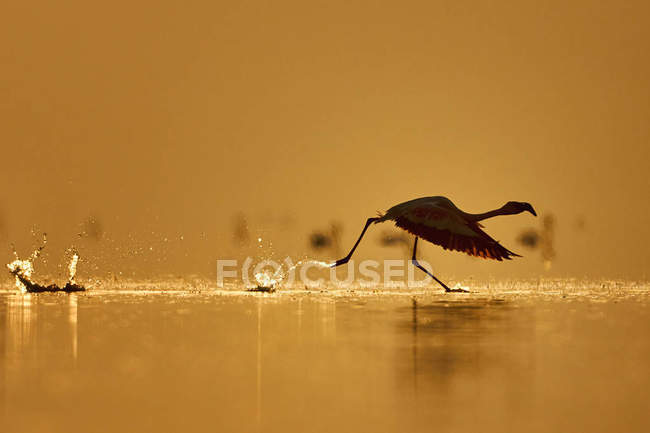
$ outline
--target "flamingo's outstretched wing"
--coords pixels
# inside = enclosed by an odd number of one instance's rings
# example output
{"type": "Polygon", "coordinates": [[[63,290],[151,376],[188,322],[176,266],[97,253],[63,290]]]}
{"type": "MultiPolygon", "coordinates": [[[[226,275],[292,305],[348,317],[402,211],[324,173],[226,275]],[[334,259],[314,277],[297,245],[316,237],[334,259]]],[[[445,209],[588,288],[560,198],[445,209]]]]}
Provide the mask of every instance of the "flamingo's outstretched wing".
{"type": "Polygon", "coordinates": [[[481,229],[478,223],[468,222],[452,210],[431,204],[420,204],[406,210],[393,217],[396,225],[412,234],[449,250],[459,251],[474,256],[501,261],[505,259],[509,260],[512,256],[521,257],[505,248],[481,229]]]}

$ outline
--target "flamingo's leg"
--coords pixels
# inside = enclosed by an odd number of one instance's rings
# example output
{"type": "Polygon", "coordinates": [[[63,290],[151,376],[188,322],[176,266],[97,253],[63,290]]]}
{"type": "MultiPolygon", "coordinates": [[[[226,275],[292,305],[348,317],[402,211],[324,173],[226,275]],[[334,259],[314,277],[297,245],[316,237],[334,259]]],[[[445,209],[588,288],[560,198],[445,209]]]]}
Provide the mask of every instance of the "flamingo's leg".
{"type": "Polygon", "coordinates": [[[424,272],[431,277],[437,282],[444,288],[446,292],[457,292],[468,293],[468,291],[463,289],[451,289],[426,269],[418,263],[416,256],[418,237],[416,236],[415,238],[412,258],[411,263],[415,266],[424,272]]]}
{"type": "Polygon", "coordinates": [[[368,218],[364,227],[358,239],[346,257],[343,258],[336,261],[331,267],[335,267],[346,263],[349,261],[358,245],[363,237],[369,226],[379,218],[368,218]]]}

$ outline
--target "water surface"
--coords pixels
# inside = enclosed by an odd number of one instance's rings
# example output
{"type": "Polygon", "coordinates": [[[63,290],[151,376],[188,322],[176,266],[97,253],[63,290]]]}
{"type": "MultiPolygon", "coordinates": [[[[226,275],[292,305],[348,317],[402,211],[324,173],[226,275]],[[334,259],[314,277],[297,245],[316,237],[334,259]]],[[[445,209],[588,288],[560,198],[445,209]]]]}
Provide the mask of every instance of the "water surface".
{"type": "Polygon", "coordinates": [[[252,294],[241,291],[193,290],[146,290],[146,284],[131,290],[97,290],[82,294],[23,295],[11,290],[0,292],[0,430],[4,432],[105,432],[128,431],[182,432],[292,432],[366,431],[371,432],[466,432],[540,431],[640,432],[649,430],[648,402],[650,395],[650,297],[647,285],[632,283],[578,283],[567,281],[541,288],[513,284],[481,289],[471,294],[442,294],[435,290],[313,291],[282,291],[271,294],[252,294]]]}

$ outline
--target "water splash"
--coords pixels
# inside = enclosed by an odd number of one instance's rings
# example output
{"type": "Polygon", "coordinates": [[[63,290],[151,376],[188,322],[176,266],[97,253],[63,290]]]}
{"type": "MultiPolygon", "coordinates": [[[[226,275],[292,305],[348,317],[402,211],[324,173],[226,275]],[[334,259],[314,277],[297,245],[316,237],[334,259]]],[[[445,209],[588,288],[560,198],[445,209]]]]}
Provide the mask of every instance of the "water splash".
{"type": "Polygon", "coordinates": [[[79,258],[79,256],[75,251],[68,266],[69,275],[68,280],[71,284],[75,284],[75,278],[77,269],[77,265],[79,258]]]}
{"type": "Polygon", "coordinates": [[[457,283],[452,289],[452,290],[457,291],[461,291],[470,292],[470,288],[467,286],[462,285],[461,283],[457,283]]]}
{"type": "Polygon", "coordinates": [[[35,250],[32,253],[26,260],[21,260],[18,255],[14,245],[12,244],[12,250],[15,260],[6,265],[12,275],[14,275],[16,287],[23,293],[27,292],[29,283],[33,284],[31,277],[34,271],[34,262],[39,256],[41,252],[45,247],[47,243],[47,234],[43,233],[43,244],[35,250]]]}
{"type": "Polygon", "coordinates": [[[282,281],[282,278],[275,278],[275,272],[272,276],[269,272],[263,271],[255,274],[254,276],[256,280],[259,287],[265,287],[272,288],[277,284],[282,281]]]}
{"type": "Polygon", "coordinates": [[[46,286],[34,282],[31,278],[34,272],[34,262],[38,257],[47,244],[47,238],[45,233],[43,236],[43,244],[32,253],[28,259],[21,260],[16,251],[14,246],[12,245],[15,260],[6,265],[9,271],[15,278],[16,287],[23,293],[32,292],[52,292],[61,291],[70,292],[85,291],[85,287],[76,284],[75,280],[77,264],[80,257],[75,251],[68,266],[69,276],[68,282],[63,287],[53,284],[46,286]]]}
{"type": "Polygon", "coordinates": [[[33,273],[34,269],[32,262],[29,260],[21,260],[17,258],[12,262],[6,265],[13,276],[14,274],[16,287],[23,293],[27,293],[27,288],[25,284],[23,284],[23,280],[31,281],[31,277],[33,273]]]}
{"type": "Polygon", "coordinates": [[[282,264],[273,272],[267,270],[263,270],[254,274],[255,279],[257,283],[257,287],[248,290],[251,291],[257,291],[270,292],[275,291],[275,288],[284,281],[289,274],[299,266],[305,264],[314,264],[322,268],[329,268],[333,264],[317,260],[307,259],[309,260],[301,260],[284,270],[284,264],[282,264]]]}

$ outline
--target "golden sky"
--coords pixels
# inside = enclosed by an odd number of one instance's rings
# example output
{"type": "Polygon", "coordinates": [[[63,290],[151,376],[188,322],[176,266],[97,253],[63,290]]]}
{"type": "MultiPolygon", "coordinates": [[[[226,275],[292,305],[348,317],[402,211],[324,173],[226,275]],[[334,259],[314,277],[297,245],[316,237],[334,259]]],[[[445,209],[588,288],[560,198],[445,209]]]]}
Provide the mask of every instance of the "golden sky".
{"type": "MultiPolygon", "coordinates": [[[[279,254],[305,255],[310,231],[341,220],[345,248],[353,243],[366,218],[399,202],[420,196],[445,195],[469,213],[490,210],[510,200],[530,201],[541,214],[555,214],[557,261],[550,273],[544,271],[537,253],[525,250],[515,240],[521,230],[540,223],[528,214],[488,220],[486,231],[526,258],[507,264],[474,260],[427,245],[421,252],[446,275],[647,277],[650,239],[650,180],[650,5],[647,1],[499,2],[428,1],[380,2],[333,1],[217,2],[62,2],[4,2],[0,10],[0,144],[4,162],[0,171],[0,240],[8,258],[11,240],[23,254],[36,244],[32,230],[49,232],[52,261],[58,263],[63,249],[74,244],[94,257],[94,272],[116,272],[122,264],[107,251],[139,249],[138,267],[158,272],[211,271],[216,257],[232,255],[232,218],[239,211],[248,216],[251,233],[262,234],[279,254]],[[94,247],[76,234],[89,214],[100,219],[111,247],[94,247]],[[582,217],[585,229],[575,227],[582,217]]],[[[393,258],[399,253],[378,247],[372,234],[358,250],[360,257],[393,258]]],[[[374,227],[375,235],[389,227],[374,227]]]]}

